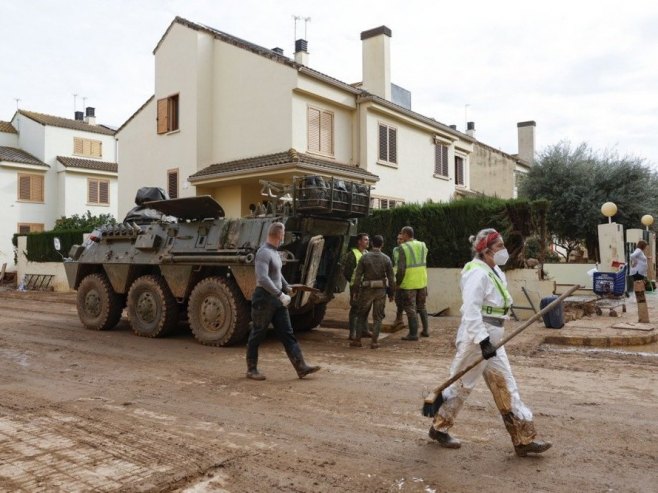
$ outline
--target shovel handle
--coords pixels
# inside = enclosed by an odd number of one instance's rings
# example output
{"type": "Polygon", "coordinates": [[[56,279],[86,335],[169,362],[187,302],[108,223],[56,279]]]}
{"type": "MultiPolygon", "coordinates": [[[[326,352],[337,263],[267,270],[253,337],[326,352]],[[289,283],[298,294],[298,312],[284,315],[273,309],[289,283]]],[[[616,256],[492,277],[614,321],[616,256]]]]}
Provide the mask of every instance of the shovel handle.
{"type": "MultiPolygon", "coordinates": [[[[532,324],[545,314],[553,309],[566,298],[579,289],[581,289],[580,285],[576,284],[570,288],[565,292],[522,324],[507,336],[503,338],[495,348],[497,350],[532,324]]],[[[425,403],[432,404],[442,391],[463,377],[467,373],[481,363],[484,359],[481,355],[478,359],[464,369],[460,371],[441,385],[433,390],[425,399],[425,403]]]]}

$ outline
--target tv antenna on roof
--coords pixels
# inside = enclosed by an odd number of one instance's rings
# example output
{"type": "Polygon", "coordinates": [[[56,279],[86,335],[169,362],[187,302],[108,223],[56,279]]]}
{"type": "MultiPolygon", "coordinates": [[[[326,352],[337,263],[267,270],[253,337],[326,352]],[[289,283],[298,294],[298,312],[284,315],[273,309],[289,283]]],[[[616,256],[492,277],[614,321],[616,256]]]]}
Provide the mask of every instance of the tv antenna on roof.
{"type": "Polygon", "coordinates": [[[18,111],[19,108],[19,102],[22,100],[19,98],[14,98],[16,102],[16,107],[18,111]]]}
{"type": "Polygon", "coordinates": [[[303,39],[307,40],[307,24],[311,21],[311,17],[298,16],[294,15],[293,14],[294,24],[294,40],[292,41],[296,41],[297,37],[297,21],[299,21],[303,20],[304,22],[304,37],[303,39]]]}
{"type": "Polygon", "coordinates": [[[74,106],[74,113],[75,113],[77,109],[77,105],[76,103],[78,94],[76,93],[73,94],[74,106]]]}

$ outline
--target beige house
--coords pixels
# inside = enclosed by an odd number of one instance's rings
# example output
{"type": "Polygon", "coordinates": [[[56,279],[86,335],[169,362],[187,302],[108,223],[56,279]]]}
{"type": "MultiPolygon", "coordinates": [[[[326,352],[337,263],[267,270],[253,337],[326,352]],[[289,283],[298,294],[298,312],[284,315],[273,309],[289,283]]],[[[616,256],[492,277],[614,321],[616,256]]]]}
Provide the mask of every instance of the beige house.
{"type": "Polygon", "coordinates": [[[405,202],[448,201],[455,197],[455,190],[470,191],[472,175],[470,169],[475,139],[435,120],[411,110],[410,93],[390,82],[390,29],[384,26],[361,33],[363,68],[363,81],[355,84],[348,84],[310,68],[307,41],[297,40],[295,57],[287,58],[279,48],[267,49],[211,28],[176,17],[154,49],[155,67],[154,94],[117,131],[121,172],[119,178],[119,217],[131,209],[136,190],[145,185],[163,187],[175,198],[209,193],[223,205],[228,217],[249,214],[249,206],[262,200],[260,180],[265,179],[285,183],[302,174],[333,176],[373,185],[373,207],[392,207],[405,202]]]}

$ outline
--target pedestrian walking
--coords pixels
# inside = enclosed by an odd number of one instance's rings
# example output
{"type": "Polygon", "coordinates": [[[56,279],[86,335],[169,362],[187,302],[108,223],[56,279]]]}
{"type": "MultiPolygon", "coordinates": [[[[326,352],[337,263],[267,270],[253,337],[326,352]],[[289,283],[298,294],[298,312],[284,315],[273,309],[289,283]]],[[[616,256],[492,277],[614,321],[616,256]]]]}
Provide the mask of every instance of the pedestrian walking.
{"type": "Polygon", "coordinates": [[[402,307],[407,315],[409,332],[401,339],[408,341],[418,341],[418,322],[419,316],[422,326],[421,336],[429,338],[428,323],[428,317],[426,309],[427,287],[427,273],[426,262],[428,251],[426,244],[414,238],[414,229],[410,226],[406,226],[401,229],[400,234],[402,240],[399,250],[399,257],[397,263],[396,282],[402,307]]]}
{"type": "MultiPolygon", "coordinates": [[[[349,340],[354,340],[356,335],[356,330],[358,316],[357,295],[353,288],[356,268],[363,255],[368,254],[367,249],[369,245],[369,235],[366,233],[359,233],[356,237],[356,245],[348,251],[345,257],[343,273],[345,278],[349,283],[350,293],[350,308],[348,316],[349,336],[349,340]]],[[[371,337],[366,325],[366,331],[364,336],[371,337]]]]}
{"type": "Polygon", "coordinates": [[[461,273],[461,287],[463,303],[461,309],[462,317],[456,340],[457,351],[451,366],[451,377],[471,364],[481,356],[485,359],[461,378],[443,391],[439,398],[441,403],[429,432],[430,437],[446,448],[459,448],[462,444],[448,433],[467,398],[482,375],[493,396],[507,430],[510,435],[517,455],[525,456],[529,453],[541,453],[551,448],[551,443],[537,440],[532,412],[522,401],[504,348],[494,348],[503,339],[505,319],[512,304],[505,276],[500,267],[506,263],[509,257],[501,235],[494,229],[484,229],[470,239],[474,254],[473,260],[466,264],[461,273]]]}
{"type": "Polygon", "coordinates": [[[371,350],[379,347],[378,339],[381,327],[385,314],[385,307],[387,292],[388,291],[389,301],[393,301],[393,291],[388,288],[393,288],[395,283],[391,259],[381,251],[383,244],[383,236],[375,235],[372,239],[372,250],[360,260],[355,270],[354,289],[357,294],[357,302],[358,316],[355,339],[350,342],[351,347],[362,347],[361,336],[369,337],[363,334],[368,322],[368,314],[372,306],[373,316],[373,328],[371,336],[371,350]]]}
{"type": "Polygon", "coordinates": [[[259,346],[265,338],[269,324],[272,323],[276,334],[285,348],[286,352],[300,379],[321,369],[319,366],[310,366],[305,363],[300,346],[294,335],[288,310],[288,306],[291,300],[292,290],[282,274],[282,262],[278,249],[283,240],[285,232],[284,223],[275,222],[270,225],[266,242],[257,252],[255,258],[256,288],[252,296],[252,306],[251,310],[252,326],[247,345],[246,357],[248,370],[246,374],[247,378],[255,380],[265,380],[266,378],[257,368],[259,346]]]}

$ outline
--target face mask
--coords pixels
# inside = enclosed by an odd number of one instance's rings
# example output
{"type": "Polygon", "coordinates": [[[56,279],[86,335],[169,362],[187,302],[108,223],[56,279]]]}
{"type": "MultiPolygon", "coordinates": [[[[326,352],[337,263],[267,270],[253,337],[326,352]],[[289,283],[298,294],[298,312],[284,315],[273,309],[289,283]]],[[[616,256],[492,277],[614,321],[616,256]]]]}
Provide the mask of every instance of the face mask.
{"type": "Polygon", "coordinates": [[[493,259],[495,264],[499,266],[502,266],[506,264],[509,259],[509,255],[507,249],[505,248],[494,253],[493,259]]]}

